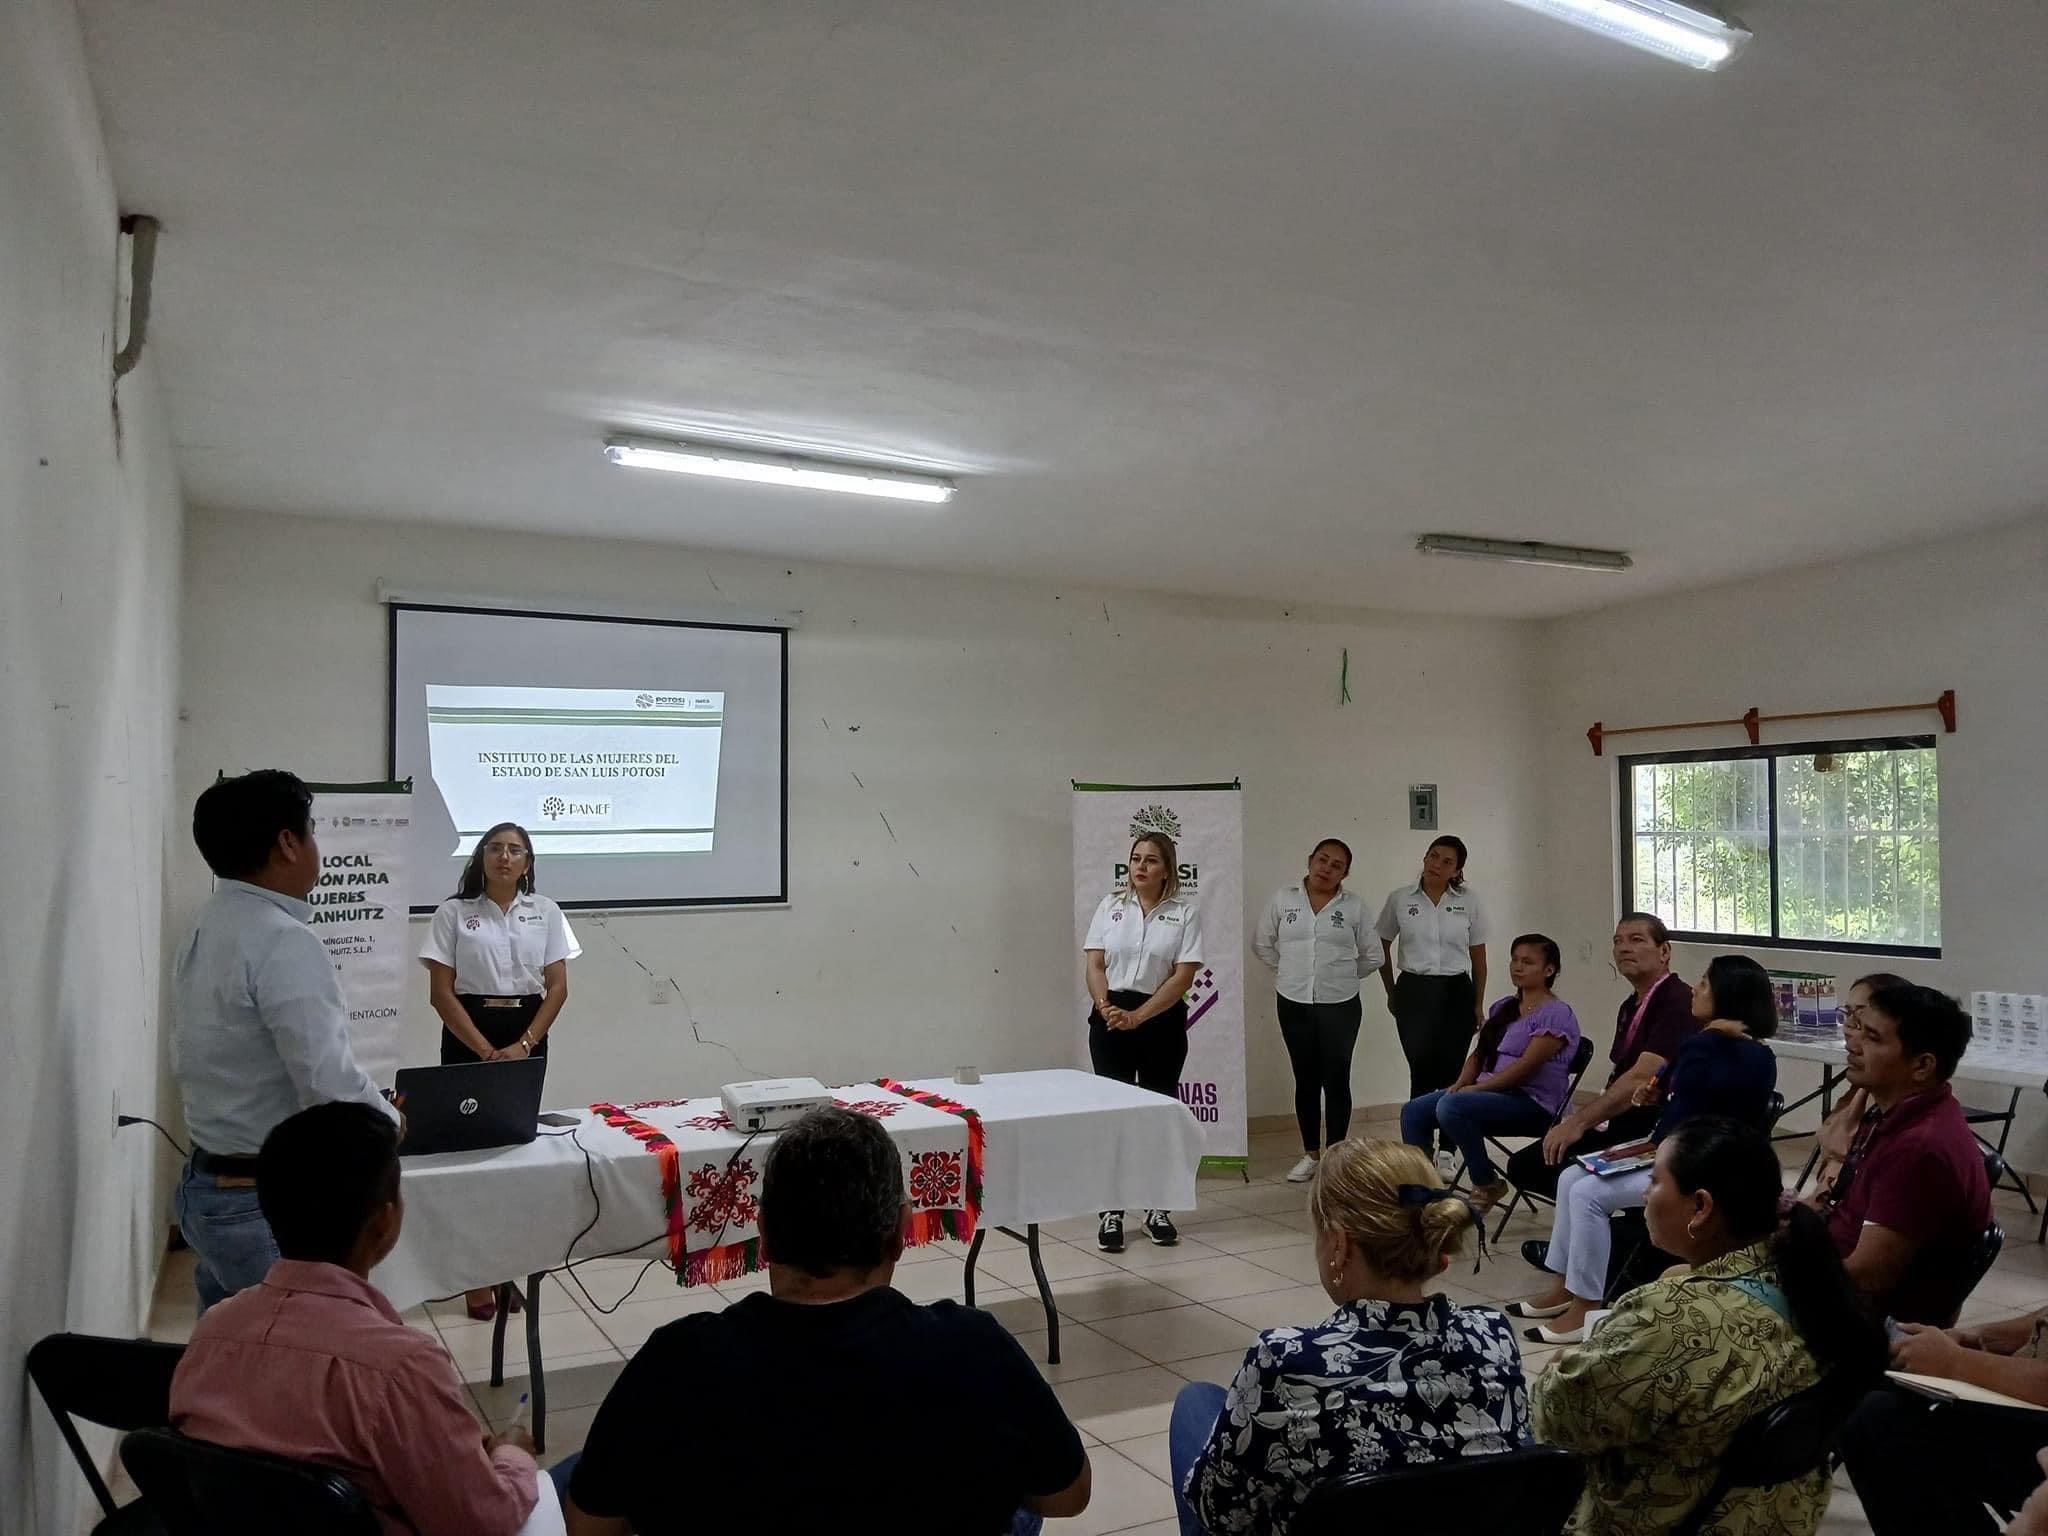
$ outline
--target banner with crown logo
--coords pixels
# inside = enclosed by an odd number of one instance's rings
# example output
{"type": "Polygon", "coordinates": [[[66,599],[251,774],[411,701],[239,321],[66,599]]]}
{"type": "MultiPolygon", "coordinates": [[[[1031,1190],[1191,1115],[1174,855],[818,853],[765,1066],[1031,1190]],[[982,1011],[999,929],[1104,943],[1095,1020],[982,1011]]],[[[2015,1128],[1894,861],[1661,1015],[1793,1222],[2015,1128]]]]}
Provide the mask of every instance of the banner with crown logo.
{"type": "MultiPolygon", "coordinates": [[[[1239,783],[1187,785],[1113,785],[1076,782],[1074,788],[1073,829],[1075,944],[1079,948],[1102,897],[1127,888],[1128,858],[1133,839],[1146,832],[1162,833],[1176,844],[1179,896],[1195,906],[1201,927],[1203,960],[1187,992],[1189,1049],[1178,1093],[1204,1130],[1204,1166],[1242,1168],[1247,1157],[1247,1108],[1245,1080],[1242,861],[1242,795],[1239,783]]],[[[1079,1064],[1088,1064],[1086,1019],[1091,1004],[1077,964],[1075,1027],[1079,1064]]]]}

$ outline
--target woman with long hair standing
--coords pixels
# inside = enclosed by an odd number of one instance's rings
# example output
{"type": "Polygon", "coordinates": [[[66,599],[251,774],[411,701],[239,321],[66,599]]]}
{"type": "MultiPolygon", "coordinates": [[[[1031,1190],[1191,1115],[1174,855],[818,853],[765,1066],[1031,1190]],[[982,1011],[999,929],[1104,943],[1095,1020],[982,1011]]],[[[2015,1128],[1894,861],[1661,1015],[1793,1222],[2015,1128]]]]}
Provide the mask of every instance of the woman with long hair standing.
{"type": "MultiPolygon", "coordinates": [[[[1587,1483],[1567,1530],[1577,1536],[1662,1536],[1680,1526],[1712,1491],[1719,1463],[1735,1432],[1752,1417],[1836,1372],[1879,1381],[1886,1357],[1884,1333],[1858,1296],[1818,1214],[1797,1203],[1781,1214],[1782,1170],[1764,1130],[1723,1116],[1691,1118],[1661,1143],[1643,1208],[1651,1242],[1689,1266],[1628,1293],[1588,1343],[1562,1352],[1531,1386],[1531,1421],[1537,1438],[1587,1458],[1587,1483]]],[[[1832,1483],[1824,1462],[1801,1478],[1773,1486],[1733,1489],[1721,1497],[1700,1526],[1717,1532],[1812,1536],[1825,1512],[1832,1483]]]]}
{"type": "MultiPolygon", "coordinates": [[[[1198,912],[1180,895],[1176,845],[1166,834],[1150,830],[1136,837],[1129,852],[1127,886],[1104,897],[1092,918],[1082,947],[1086,982],[1093,1005],[1088,1019],[1090,1060],[1097,1074],[1175,1097],[1188,1049],[1186,992],[1202,962],[1198,912]]],[[[1123,1211],[1101,1212],[1097,1246],[1108,1253],[1123,1250],[1123,1211]]],[[[1147,1210],[1143,1228],[1155,1245],[1177,1244],[1179,1235],[1166,1210],[1147,1210]]]]}
{"type": "Polygon", "coordinates": [[[1383,955],[1363,900],[1342,884],[1353,860],[1348,845],[1333,837],[1319,842],[1310,854],[1304,879],[1275,893],[1253,936],[1253,952],[1276,972],[1276,1013],[1295,1079],[1295,1107],[1304,1154],[1287,1176],[1289,1182],[1308,1182],[1325,1145],[1346,1138],[1352,1113],[1351,1061],[1362,1013],[1359,981],[1382,964],[1383,955]]]}
{"type": "Polygon", "coordinates": [[[1380,972],[1410,1071],[1409,1099],[1446,1087],[1456,1080],[1474,1034],[1484,1023],[1483,1001],[1487,977],[1486,922],[1478,899],[1465,882],[1466,846],[1458,837],[1445,835],[1430,843],[1418,881],[1389,892],[1379,915],[1376,932],[1387,948],[1380,972]]]}
{"type": "MultiPolygon", "coordinates": [[[[579,945],[558,905],[535,891],[535,862],[530,838],[522,826],[505,821],[481,836],[465,867],[457,891],[435,910],[420,956],[429,974],[429,1000],[442,1024],[440,1051],[441,1064],[522,1059],[547,1053],[547,1037],[568,997],[567,962],[581,954],[579,945]]],[[[468,1293],[469,1316],[487,1321],[496,1307],[489,1289],[468,1293]]]]}

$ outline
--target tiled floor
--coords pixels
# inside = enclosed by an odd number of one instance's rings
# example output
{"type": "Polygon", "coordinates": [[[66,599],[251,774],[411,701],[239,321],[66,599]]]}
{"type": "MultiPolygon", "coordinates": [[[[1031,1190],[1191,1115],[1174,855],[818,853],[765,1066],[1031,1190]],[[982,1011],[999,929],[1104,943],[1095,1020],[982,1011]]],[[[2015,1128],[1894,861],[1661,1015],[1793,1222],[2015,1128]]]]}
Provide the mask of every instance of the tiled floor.
{"type": "MultiPolygon", "coordinates": [[[[1185,1380],[1228,1381],[1256,1329],[1320,1319],[1332,1309],[1315,1280],[1302,1189],[1280,1181],[1298,1152],[1288,1135],[1254,1136],[1249,1184],[1234,1177],[1201,1179],[1196,1210],[1176,1215],[1184,1236],[1177,1248],[1157,1249],[1140,1237],[1120,1256],[1095,1251],[1093,1217],[1058,1223],[1042,1230],[1043,1255],[1061,1317],[1062,1363],[1042,1368],[1091,1449],[1093,1501],[1082,1517],[1050,1527],[1064,1536],[1126,1531],[1168,1536],[1174,1529],[1164,1437],[1173,1397],[1185,1380]]],[[[707,1291],[679,1291],[665,1271],[610,1259],[579,1267],[582,1290],[551,1276],[542,1299],[547,1369],[549,1462],[581,1446],[597,1405],[632,1351],[664,1321],[717,1306],[766,1283],[762,1276],[707,1291]]],[[[2000,1215],[2012,1240],[1965,1312],[1965,1321],[2006,1316],[2048,1303],[2048,1255],[2030,1241],[2034,1225],[2016,1196],[2000,1195],[2000,1215]]],[[[498,1428],[511,1418],[527,1385],[523,1374],[488,1387],[489,1325],[471,1323],[454,1302],[416,1310],[407,1322],[437,1334],[468,1382],[480,1419],[498,1428]]],[[[1021,1246],[991,1234],[978,1269],[976,1298],[1042,1363],[1045,1351],[1044,1321],[1021,1246]]],[[[1475,1275],[1468,1263],[1455,1266],[1442,1289],[1461,1302],[1488,1306],[1532,1291],[1538,1279],[1517,1254],[1521,1240],[1547,1234],[1548,1212],[1518,1215],[1475,1275]]],[[[895,1283],[917,1301],[961,1294],[964,1249],[935,1244],[908,1254],[895,1283]]],[[[152,1336],[179,1340],[189,1334],[193,1312],[189,1256],[179,1255],[166,1267],[152,1320],[152,1336]]],[[[1829,1536],[1868,1531],[1860,1507],[1842,1478],[1822,1529],[1829,1536]]],[[[508,1328],[508,1369],[524,1364],[523,1332],[508,1328]]],[[[1540,1373],[1558,1351],[1529,1345],[1525,1368],[1540,1373]]],[[[1356,1135],[1394,1135],[1391,1122],[1359,1122],[1356,1135]]],[[[1803,1160],[1806,1143],[1787,1143],[1787,1161],[1803,1160]]]]}

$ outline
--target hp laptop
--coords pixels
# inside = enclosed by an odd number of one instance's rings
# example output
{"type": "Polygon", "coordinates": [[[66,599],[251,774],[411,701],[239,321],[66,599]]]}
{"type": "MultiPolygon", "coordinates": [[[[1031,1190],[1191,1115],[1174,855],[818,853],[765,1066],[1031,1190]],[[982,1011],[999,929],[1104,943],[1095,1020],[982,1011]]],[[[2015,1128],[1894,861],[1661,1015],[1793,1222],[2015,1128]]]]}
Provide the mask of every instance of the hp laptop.
{"type": "Polygon", "coordinates": [[[483,1062],[401,1069],[395,1076],[395,1091],[401,1101],[408,1128],[398,1151],[405,1156],[487,1149],[528,1143],[536,1137],[546,1060],[544,1056],[507,1061],[483,1062]]]}

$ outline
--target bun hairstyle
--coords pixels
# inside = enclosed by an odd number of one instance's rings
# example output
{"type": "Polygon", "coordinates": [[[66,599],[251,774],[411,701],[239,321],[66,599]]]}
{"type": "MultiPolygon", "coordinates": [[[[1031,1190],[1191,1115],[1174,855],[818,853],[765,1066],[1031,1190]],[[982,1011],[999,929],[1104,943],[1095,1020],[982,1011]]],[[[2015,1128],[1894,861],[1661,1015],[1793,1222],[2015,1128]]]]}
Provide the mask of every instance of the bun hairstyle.
{"type": "Polygon", "coordinates": [[[1466,846],[1460,838],[1450,835],[1442,835],[1432,841],[1426,853],[1441,848],[1449,849],[1457,859],[1457,871],[1448,882],[1448,889],[1457,892],[1463,892],[1465,888],[1463,872],[1468,856],[1466,846]]]}
{"type": "Polygon", "coordinates": [[[1419,1149],[1399,1142],[1349,1139],[1331,1144],[1318,1163],[1309,1198],[1309,1213],[1320,1229],[1340,1231],[1374,1272],[1391,1279],[1421,1282],[1436,1277],[1445,1257],[1456,1257],[1476,1219],[1469,1204],[1453,1195],[1419,1204],[1403,1204],[1403,1187],[1437,1190],[1443,1183],[1430,1159],[1419,1149]]]}

